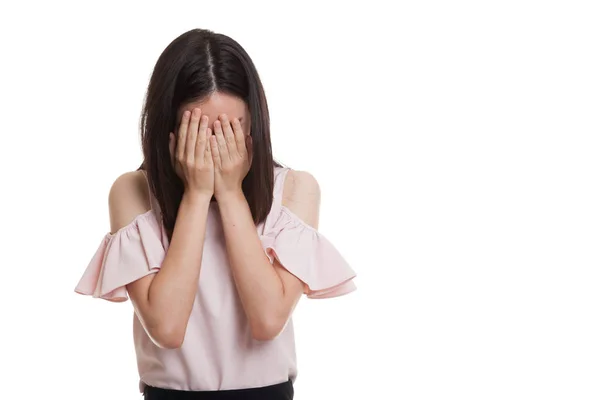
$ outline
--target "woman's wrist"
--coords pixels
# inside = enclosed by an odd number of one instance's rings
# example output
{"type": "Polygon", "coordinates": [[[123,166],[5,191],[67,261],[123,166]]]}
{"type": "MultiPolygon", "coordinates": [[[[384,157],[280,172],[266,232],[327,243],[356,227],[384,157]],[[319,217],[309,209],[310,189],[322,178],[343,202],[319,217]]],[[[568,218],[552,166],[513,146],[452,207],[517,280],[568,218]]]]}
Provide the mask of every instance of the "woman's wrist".
{"type": "Polygon", "coordinates": [[[183,195],[182,202],[190,203],[190,205],[194,205],[198,204],[200,205],[209,203],[213,195],[212,193],[195,191],[185,190],[183,195]]]}
{"type": "Polygon", "coordinates": [[[215,197],[218,203],[221,204],[233,202],[237,202],[241,200],[245,200],[245,196],[241,187],[238,189],[226,191],[225,191],[219,194],[215,194],[215,197]]]}

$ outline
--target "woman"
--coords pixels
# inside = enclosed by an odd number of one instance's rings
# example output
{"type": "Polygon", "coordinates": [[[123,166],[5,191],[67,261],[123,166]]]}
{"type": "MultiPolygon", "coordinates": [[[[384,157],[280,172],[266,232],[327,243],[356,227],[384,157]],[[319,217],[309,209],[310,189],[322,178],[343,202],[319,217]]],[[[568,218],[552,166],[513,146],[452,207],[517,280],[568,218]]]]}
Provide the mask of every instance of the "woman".
{"type": "Polygon", "coordinates": [[[352,279],[356,275],[336,249],[317,229],[320,186],[309,173],[285,168],[272,159],[267,101],[257,72],[245,50],[230,37],[197,28],[178,37],[166,48],[158,60],[150,80],[141,120],[144,162],[138,170],[118,176],[109,193],[111,232],[107,234],[74,291],[112,301],[131,300],[134,307],[134,339],[140,377],[140,389],[146,399],[292,399],[297,369],[291,315],[302,293],[311,298],[326,298],[346,294],[355,289],[352,279]]]}

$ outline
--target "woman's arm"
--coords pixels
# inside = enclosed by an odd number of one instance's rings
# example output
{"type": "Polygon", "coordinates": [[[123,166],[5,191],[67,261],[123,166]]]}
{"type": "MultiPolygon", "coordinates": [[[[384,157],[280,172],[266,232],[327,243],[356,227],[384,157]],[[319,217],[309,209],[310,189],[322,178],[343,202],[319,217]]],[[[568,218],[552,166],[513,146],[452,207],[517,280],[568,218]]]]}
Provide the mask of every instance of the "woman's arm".
{"type": "MultiPolygon", "coordinates": [[[[127,285],[127,289],[137,315],[149,336],[159,346],[165,348],[179,348],[183,342],[187,325],[197,291],[209,205],[211,196],[185,192],[178,213],[171,242],[161,267],[157,273],[146,276],[127,285]]],[[[115,181],[110,191],[109,198],[111,229],[113,233],[130,223],[137,216],[147,211],[150,207],[146,179],[141,170],[124,174],[115,181]]]]}
{"type": "MultiPolygon", "coordinates": [[[[303,282],[289,272],[276,260],[271,264],[262,247],[246,198],[241,189],[218,198],[230,264],[240,298],[249,321],[253,337],[258,340],[271,340],[279,334],[287,322],[303,292],[304,286],[303,282]]],[[[320,197],[320,189],[318,183],[312,175],[307,172],[288,170],[284,186],[283,204],[309,225],[317,229],[318,225],[320,197]]]]}

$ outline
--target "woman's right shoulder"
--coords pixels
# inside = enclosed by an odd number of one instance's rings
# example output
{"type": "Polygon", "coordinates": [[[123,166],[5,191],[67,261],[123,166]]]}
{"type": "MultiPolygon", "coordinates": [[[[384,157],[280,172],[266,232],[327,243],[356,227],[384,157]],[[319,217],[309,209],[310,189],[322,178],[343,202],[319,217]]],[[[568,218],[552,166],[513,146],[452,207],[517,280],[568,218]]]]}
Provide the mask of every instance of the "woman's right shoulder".
{"type": "Polygon", "coordinates": [[[140,215],[148,212],[151,208],[148,183],[144,171],[140,170],[124,172],[116,178],[111,187],[109,193],[109,206],[111,233],[115,233],[122,228],[128,225],[136,218],[140,215]]]}

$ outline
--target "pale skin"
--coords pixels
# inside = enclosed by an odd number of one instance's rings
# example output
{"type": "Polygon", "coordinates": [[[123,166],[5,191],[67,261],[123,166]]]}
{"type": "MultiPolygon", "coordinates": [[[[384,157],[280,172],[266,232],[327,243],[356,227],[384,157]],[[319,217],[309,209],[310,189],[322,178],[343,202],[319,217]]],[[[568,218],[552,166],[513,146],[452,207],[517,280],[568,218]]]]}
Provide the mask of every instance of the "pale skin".
{"type": "MultiPolygon", "coordinates": [[[[239,296],[255,340],[271,340],[279,334],[287,322],[304,290],[304,283],[286,270],[276,259],[272,265],[263,250],[247,201],[240,186],[250,167],[252,158],[251,146],[250,117],[245,103],[241,99],[221,93],[215,93],[204,101],[187,104],[180,110],[181,123],[177,132],[170,135],[170,148],[175,169],[184,182],[185,191],[177,217],[171,242],[160,270],[127,285],[127,289],[137,315],[153,342],[162,348],[179,348],[182,344],[201,276],[202,252],[209,206],[212,196],[217,200],[223,226],[229,263],[239,296]]],[[[112,233],[129,224],[136,216],[149,210],[148,190],[143,172],[136,171],[123,174],[113,184],[109,197],[112,233]]],[[[308,172],[289,170],[284,184],[283,204],[311,227],[318,229],[320,189],[314,177],[308,172]]]]}

